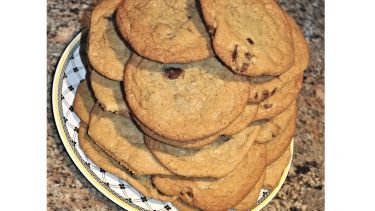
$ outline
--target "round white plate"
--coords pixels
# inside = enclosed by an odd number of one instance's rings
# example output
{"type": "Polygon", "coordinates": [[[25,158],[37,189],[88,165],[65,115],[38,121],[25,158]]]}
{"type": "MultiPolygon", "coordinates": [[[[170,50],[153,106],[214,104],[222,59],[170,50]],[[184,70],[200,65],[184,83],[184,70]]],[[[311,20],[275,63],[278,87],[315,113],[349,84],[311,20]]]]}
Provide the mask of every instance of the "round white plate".
{"type": "MultiPolygon", "coordinates": [[[[120,206],[127,210],[156,210],[161,211],[166,210],[178,210],[169,202],[165,202],[159,201],[145,197],[129,184],[117,177],[105,171],[96,165],[84,154],[79,145],[78,139],[79,119],[74,112],[73,107],[73,102],[75,95],[76,89],[80,82],[86,78],[87,63],[85,47],[86,37],[84,36],[85,32],[80,32],[71,42],[67,47],[61,57],[56,70],[53,83],[52,100],[54,116],[58,131],[62,141],[69,155],[75,164],[85,177],[101,192],[107,197],[120,206]]],[[[285,180],[289,170],[291,161],[285,169],[281,179],[277,187],[273,190],[262,189],[257,202],[257,206],[251,210],[259,210],[268,204],[280,189],[285,180]]],[[[293,151],[293,140],[291,146],[292,153],[293,151]]]]}

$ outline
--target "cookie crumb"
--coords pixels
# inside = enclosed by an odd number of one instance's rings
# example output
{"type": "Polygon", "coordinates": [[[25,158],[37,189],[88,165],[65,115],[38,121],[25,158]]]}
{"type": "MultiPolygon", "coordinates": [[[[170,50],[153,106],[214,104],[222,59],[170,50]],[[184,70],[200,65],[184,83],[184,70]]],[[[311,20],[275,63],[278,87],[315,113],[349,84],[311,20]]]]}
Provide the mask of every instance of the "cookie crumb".
{"type": "Polygon", "coordinates": [[[270,96],[268,90],[264,90],[263,89],[262,94],[264,97],[264,99],[266,99],[270,96]]]}

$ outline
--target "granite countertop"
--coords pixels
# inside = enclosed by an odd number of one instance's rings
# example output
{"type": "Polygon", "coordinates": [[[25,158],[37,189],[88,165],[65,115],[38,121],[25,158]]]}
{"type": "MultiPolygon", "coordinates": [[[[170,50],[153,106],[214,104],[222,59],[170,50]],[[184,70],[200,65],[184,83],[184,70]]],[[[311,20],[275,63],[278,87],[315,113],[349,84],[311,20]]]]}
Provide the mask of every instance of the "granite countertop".
{"type": "MultiPolygon", "coordinates": [[[[295,152],[291,169],[282,189],[264,210],[324,210],[324,0],[279,0],[282,6],[290,15],[294,17],[302,28],[310,47],[310,64],[304,75],[304,83],[301,93],[298,98],[299,110],[297,124],[297,130],[295,138],[295,152]]],[[[93,187],[82,175],[69,157],[59,137],[53,118],[51,100],[51,87],[53,77],[58,60],[66,46],[74,36],[88,25],[88,19],[93,7],[97,2],[93,0],[47,0],[48,23],[47,28],[48,45],[47,72],[48,103],[47,168],[47,194],[49,210],[83,210],[87,209],[104,210],[122,210],[93,187]]]]}

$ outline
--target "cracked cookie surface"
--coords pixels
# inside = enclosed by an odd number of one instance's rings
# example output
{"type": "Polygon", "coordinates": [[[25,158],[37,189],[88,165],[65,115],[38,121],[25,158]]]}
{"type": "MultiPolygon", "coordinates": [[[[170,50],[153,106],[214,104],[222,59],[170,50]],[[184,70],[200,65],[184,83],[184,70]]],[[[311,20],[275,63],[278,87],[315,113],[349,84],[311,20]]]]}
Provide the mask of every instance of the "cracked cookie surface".
{"type": "Polygon", "coordinates": [[[289,69],[294,61],[294,53],[292,37],[290,27],[282,10],[274,0],[200,0],[202,9],[203,16],[213,40],[212,45],[217,56],[236,73],[250,76],[269,75],[279,75],[289,69]]]}
{"type": "Polygon", "coordinates": [[[204,138],[190,141],[177,141],[164,138],[155,133],[145,126],[140,121],[136,120],[136,122],[143,132],[146,134],[145,139],[153,139],[167,144],[173,146],[181,148],[188,149],[200,148],[210,144],[218,140],[220,136],[230,136],[238,133],[246,128],[251,122],[255,116],[257,112],[258,106],[254,104],[252,105],[246,105],[244,109],[237,118],[224,129],[215,134],[209,136],[204,138]]]}
{"type": "Polygon", "coordinates": [[[161,0],[140,0],[138,1],[124,1],[120,6],[117,13],[116,18],[119,30],[137,53],[149,59],[164,63],[186,63],[201,60],[212,56],[213,52],[211,48],[210,39],[197,8],[197,2],[194,0],[175,0],[171,1],[161,0]]]}
{"type": "Polygon", "coordinates": [[[249,92],[249,85],[247,77],[241,76],[230,71],[215,58],[212,58],[201,61],[188,64],[163,64],[151,61],[133,54],[126,66],[124,83],[125,89],[125,93],[129,107],[133,112],[137,119],[148,128],[157,134],[168,139],[180,141],[189,141],[204,138],[214,134],[225,128],[239,116],[247,104],[249,92]],[[178,77],[174,79],[176,72],[178,68],[180,72],[178,77]]]}

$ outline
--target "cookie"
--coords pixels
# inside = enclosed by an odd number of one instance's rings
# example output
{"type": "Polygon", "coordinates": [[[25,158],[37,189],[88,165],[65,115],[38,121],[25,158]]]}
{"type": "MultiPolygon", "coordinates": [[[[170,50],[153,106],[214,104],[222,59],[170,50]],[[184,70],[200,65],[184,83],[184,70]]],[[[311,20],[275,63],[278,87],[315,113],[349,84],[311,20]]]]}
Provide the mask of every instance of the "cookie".
{"type": "Polygon", "coordinates": [[[259,120],[266,119],[270,119],[278,114],[287,108],[296,98],[302,85],[303,75],[300,75],[300,76],[290,81],[283,86],[277,93],[272,96],[271,96],[259,104],[259,105],[256,116],[255,115],[254,121],[259,120]]]}
{"type": "Polygon", "coordinates": [[[91,71],[90,80],[92,88],[96,98],[103,109],[106,111],[117,113],[126,117],[130,118],[128,106],[126,105],[122,82],[111,80],[99,74],[95,71],[91,71]]]}
{"type": "Polygon", "coordinates": [[[252,85],[250,90],[250,99],[255,98],[255,96],[261,96],[261,100],[255,120],[262,119],[267,119],[271,118],[279,113],[289,106],[297,96],[302,86],[303,76],[303,71],[308,67],[309,57],[308,46],[296,22],[292,18],[288,16],[289,21],[292,29],[293,38],[295,43],[295,54],[296,56],[294,64],[289,70],[277,78],[265,83],[258,84],[254,86],[252,85]]]}
{"type": "Polygon", "coordinates": [[[140,121],[136,120],[136,122],[140,127],[143,132],[148,135],[144,138],[150,138],[167,144],[173,146],[186,149],[193,149],[203,147],[212,143],[218,140],[220,136],[229,136],[237,133],[241,131],[249,125],[254,117],[255,117],[258,106],[254,105],[247,105],[236,120],[231,123],[228,127],[217,133],[208,137],[191,141],[183,141],[185,142],[170,140],[171,139],[166,139],[158,135],[143,125],[140,121]]]}
{"type": "Polygon", "coordinates": [[[237,204],[246,196],[255,185],[261,176],[265,168],[266,162],[266,149],[264,145],[258,144],[253,144],[247,155],[239,165],[225,177],[219,179],[199,178],[191,178],[172,176],[166,176],[158,175],[153,177],[152,181],[156,188],[161,192],[167,195],[174,196],[179,196],[185,203],[203,210],[225,210],[235,206],[237,204]]]}
{"type": "Polygon", "coordinates": [[[73,104],[73,109],[75,113],[80,119],[80,120],[86,124],[88,124],[90,117],[90,113],[95,103],[95,100],[88,85],[88,84],[87,80],[84,80],[78,85],[75,96],[73,104]]]}
{"type": "Polygon", "coordinates": [[[226,128],[225,128],[221,134],[226,135],[232,135],[237,133],[241,131],[247,127],[254,119],[257,113],[258,106],[253,104],[248,104],[239,116],[226,128]]]}
{"type": "Polygon", "coordinates": [[[125,64],[132,52],[130,48],[128,47],[126,42],[124,42],[116,30],[115,17],[115,12],[122,0],[102,0],[94,9],[91,15],[88,40],[88,47],[87,51],[89,62],[97,72],[112,80],[123,81],[123,73],[125,64]]]}
{"type": "Polygon", "coordinates": [[[194,149],[203,147],[212,143],[218,139],[219,137],[215,135],[214,136],[210,136],[206,138],[196,140],[192,141],[183,141],[185,142],[171,140],[163,138],[156,134],[146,127],[135,118],[136,123],[145,134],[145,140],[147,139],[151,139],[157,141],[173,146],[182,148],[187,149],[194,149]]]}
{"type": "Polygon", "coordinates": [[[260,192],[263,186],[266,173],[265,171],[264,171],[261,177],[253,188],[242,201],[235,206],[234,209],[240,211],[244,211],[248,210],[256,205],[256,203],[259,197],[260,192]]]}
{"type": "Polygon", "coordinates": [[[234,0],[230,1],[222,0],[200,0],[203,16],[212,37],[212,45],[217,56],[228,66],[237,73],[250,76],[269,75],[279,75],[286,71],[293,65],[294,59],[294,54],[293,41],[289,24],[282,10],[274,0],[234,0]]]}
{"type": "Polygon", "coordinates": [[[244,158],[247,154],[260,130],[260,126],[252,126],[245,129],[239,133],[231,137],[223,136],[217,141],[201,149],[184,149],[171,146],[161,142],[146,138],[145,141],[147,147],[161,164],[177,175],[188,177],[201,177],[222,178],[235,168],[244,158]]]}
{"type": "Polygon", "coordinates": [[[143,135],[131,120],[125,117],[109,112],[103,111],[99,106],[95,106],[92,110],[88,133],[95,143],[122,165],[133,172],[137,175],[143,175],[160,174],[173,175],[170,171],[164,167],[157,161],[146,147],[143,140],[143,135]]]}
{"type": "Polygon", "coordinates": [[[160,0],[139,0],[137,1],[123,1],[117,12],[116,19],[119,30],[127,41],[128,41],[136,52],[146,58],[163,63],[187,63],[205,59],[214,55],[210,45],[210,39],[197,8],[197,3],[193,0],[179,0],[171,2],[160,0]]]}
{"type": "Polygon", "coordinates": [[[264,182],[264,187],[274,189],[279,183],[283,173],[286,167],[289,163],[291,159],[292,154],[290,148],[291,147],[288,147],[279,158],[270,164],[266,167],[266,176],[264,182]]]}
{"type": "Polygon", "coordinates": [[[162,64],[148,60],[133,54],[126,66],[124,84],[126,97],[129,107],[140,122],[155,133],[164,138],[179,141],[190,141],[204,138],[214,134],[225,128],[238,117],[245,107],[247,103],[249,92],[249,84],[247,78],[231,72],[215,58],[212,58],[197,62],[186,64],[162,64]]]}
{"type": "MultiPolygon", "coordinates": [[[[276,116],[271,119],[267,121],[259,121],[259,125],[263,126],[262,127],[255,141],[258,143],[266,143],[270,141],[280,134],[282,132],[289,126],[288,123],[295,118],[296,111],[297,107],[296,106],[292,104],[285,110],[276,116]]],[[[257,125],[257,122],[252,123],[257,125]]]]}
{"type": "Polygon", "coordinates": [[[151,176],[137,176],[133,174],[113,159],[105,152],[101,148],[95,144],[87,134],[87,125],[81,122],[78,136],[80,147],[87,157],[98,166],[108,172],[115,175],[128,183],[138,190],[138,191],[147,197],[159,200],[169,201],[173,201],[176,197],[172,197],[164,195],[158,192],[153,186],[151,182],[151,176]]]}
{"type": "Polygon", "coordinates": [[[281,155],[287,148],[290,144],[294,135],[294,134],[296,127],[297,106],[297,102],[296,104],[295,100],[292,106],[295,107],[294,112],[292,117],[283,131],[282,131],[274,138],[266,143],[265,144],[267,148],[267,165],[270,164],[279,158],[281,155]]]}
{"type": "MultiPolygon", "coordinates": [[[[277,93],[285,84],[291,80],[299,77],[308,66],[309,58],[309,52],[308,45],[304,39],[303,33],[302,33],[294,19],[287,15],[286,15],[288,20],[291,27],[294,44],[294,55],[295,57],[293,66],[287,71],[279,76],[267,76],[251,77],[251,85],[249,103],[258,103],[277,93]]],[[[297,89],[297,87],[290,87],[294,89],[297,89]]]]}

